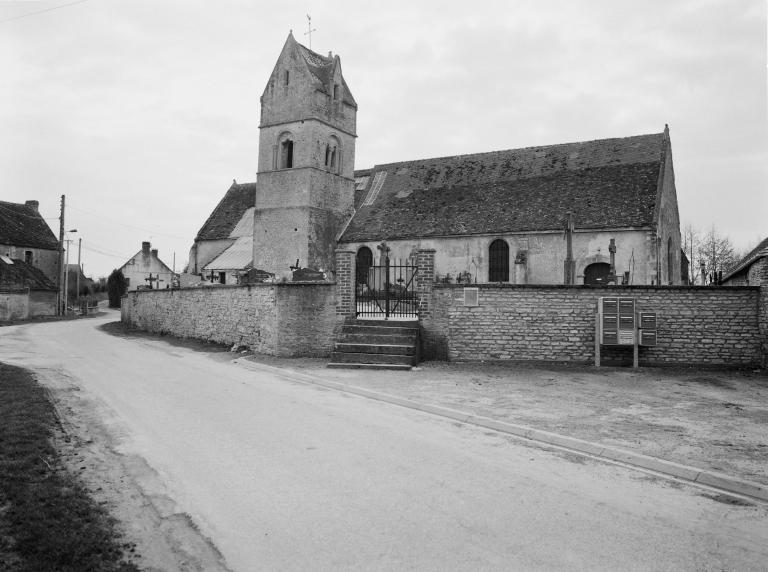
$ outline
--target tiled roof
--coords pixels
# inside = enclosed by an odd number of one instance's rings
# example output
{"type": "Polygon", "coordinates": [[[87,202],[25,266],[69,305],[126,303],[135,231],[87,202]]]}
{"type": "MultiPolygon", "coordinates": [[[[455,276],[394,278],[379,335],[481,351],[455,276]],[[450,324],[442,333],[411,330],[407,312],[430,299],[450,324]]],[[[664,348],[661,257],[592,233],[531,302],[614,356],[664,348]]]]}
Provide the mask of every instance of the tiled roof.
{"type": "Polygon", "coordinates": [[[231,233],[240,221],[247,209],[255,206],[255,195],[256,183],[247,183],[241,184],[233,183],[197,234],[196,240],[212,240],[229,238],[231,233]]]}
{"type": "MultiPolygon", "coordinates": [[[[296,42],[298,48],[300,53],[305,60],[312,74],[319,80],[323,87],[323,90],[326,94],[332,81],[334,58],[323,56],[296,42]]],[[[347,103],[353,106],[357,105],[342,75],[343,100],[347,103]]]]}
{"type": "Polygon", "coordinates": [[[371,171],[366,188],[356,193],[355,202],[358,209],[342,238],[342,242],[419,237],[562,229],[566,211],[573,212],[577,228],[634,227],[652,225],[665,134],[653,134],[616,139],[611,139],[379,165],[371,171]]]}
{"type": "Polygon", "coordinates": [[[240,237],[228,248],[221,254],[203,268],[205,272],[211,271],[238,270],[247,270],[252,267],[253,253],[253,235],[240,237]]]}
{"type": "Polygon", "coordinates": [[[35,208],[29,205],[0,201],[0,244],[55,250],[58,250],[58,241],[47,223],[35,208]]]}
{"type": "Polygon", "coordinates": [[[762,241],[738,262],[728,274],[722,279],[725,280],[745,269],[757,260],[763,257],[768,257],[768,237],[762,241]]]}
{"type": "Polygon", "coordinates": [[[11,264],[6,263],[6,257],[0,257],[0,288],[29,288],[32,290],[57,290],[56,285],[39,269],[19,259],[12,259],[11,264]]]}

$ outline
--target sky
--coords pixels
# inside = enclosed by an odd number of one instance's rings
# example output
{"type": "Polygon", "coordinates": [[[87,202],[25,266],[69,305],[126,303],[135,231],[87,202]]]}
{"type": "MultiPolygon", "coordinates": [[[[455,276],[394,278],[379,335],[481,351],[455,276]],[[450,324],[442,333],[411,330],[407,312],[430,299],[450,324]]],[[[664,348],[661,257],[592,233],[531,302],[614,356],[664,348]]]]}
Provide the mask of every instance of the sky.
{"type": "Polygon", "coordinates": [[[0,200],[20,202],[34,198],[57,236],[60,196],[66,194],[68,239],[81,239],[84,273],[95,278],[123,265],[148,239],[166,264],[182,270],[198,230],[232,183],[256,181],[260,97],[290,29],[301,44],[309,45],[307,14],[312,17],[311,49],[340,55],[344,76],[359,106],[355,168],[366,168],[382,163],[660,132],[669,124],[681,221],[705,230],[714,226],[743,251],[768,235],[768,105],[766,95],[766,0],[517,0],[462,2],[447,0],[332,1],[160,0],[0,1],[0,200]]]}

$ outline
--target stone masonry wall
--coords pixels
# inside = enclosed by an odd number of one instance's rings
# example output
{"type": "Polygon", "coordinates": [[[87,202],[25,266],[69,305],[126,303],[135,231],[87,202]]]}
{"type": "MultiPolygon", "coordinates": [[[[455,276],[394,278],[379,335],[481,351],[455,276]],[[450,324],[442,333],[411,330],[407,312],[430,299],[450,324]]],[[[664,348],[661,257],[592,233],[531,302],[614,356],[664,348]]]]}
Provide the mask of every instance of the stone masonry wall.
{"type": "MultiPolygon", "coordinates": [[[[467,307],[463,305],[463,287],[454,285],[435,285],[431,311],[422,318],[423,344],[425,358],[459,360],[507,360],[594,363],[594,346],[597,299],[602,296],[635,297],[637,310],[657,311],[658,345],[654,347],[640,347],[640,365],[671,364],[750,366],[759,365],[762,359],[759,318],[760,289],[753,287],[731,288],[709,288],[677,286],[634,286],[621,288],[574,286],[479,285],[479,306],[467,307]]],[[[603,347],[602,363],[632,363],[632,348],[603,347]]]]}
{"type": "Polygon", "coordinates": [[[279,283],[178,289],[131,291],[122,300],[121,316],[124,323],[143,330],[231,345],[244,346],[258,353],[285,356],[320,356],[329,355],[333,337],[340,319],[335,316],[335,284],[279,283]]]}
{"type": "Polygon", "coordinates": [[[0,292],[0,322],[19,320],[26,320],[29,316],[29,290],[24,290],[15,292],[0,292]]]}

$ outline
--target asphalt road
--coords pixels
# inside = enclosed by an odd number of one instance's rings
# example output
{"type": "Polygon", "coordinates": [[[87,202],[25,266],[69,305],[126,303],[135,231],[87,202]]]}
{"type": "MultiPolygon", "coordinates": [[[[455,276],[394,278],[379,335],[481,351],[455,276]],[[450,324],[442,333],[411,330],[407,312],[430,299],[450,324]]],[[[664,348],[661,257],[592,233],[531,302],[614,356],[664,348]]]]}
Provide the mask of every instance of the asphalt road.
{"type": "Polygon", "coordinates": [[[168,494],[220,551],[231,570],[765,570],[768,559],[768,508],[732,506],[704,497],[699,489],[665,481],[619,467],[538,449],[504,436],[388,404],[254,372],[193,350],[171,346],[162,340],[126,339],[105,334],[98,326],[119,317],[114,312],[104,318],[0,328],[0,361],[32,369],[55,390],[76,387],[113,433],[121,453],[140,456],[155,472],[168,494]]]}

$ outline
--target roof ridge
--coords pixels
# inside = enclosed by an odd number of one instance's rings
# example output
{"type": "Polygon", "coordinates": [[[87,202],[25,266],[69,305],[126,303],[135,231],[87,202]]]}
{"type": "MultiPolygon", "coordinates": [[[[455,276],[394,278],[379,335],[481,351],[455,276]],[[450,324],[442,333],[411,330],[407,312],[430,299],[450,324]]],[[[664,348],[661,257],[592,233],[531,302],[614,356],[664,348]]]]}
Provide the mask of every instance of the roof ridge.
{"type": "Polygon", "coordinates": [[[499,155],[512,152],[543,149],[548,149],[573,145],[583,145],[600,142],[618,141],[655,136],[661,137],[665,134],[661,132],[635,135],[623,137],[618,137],[561,143],[556,144],[532,146],[513,148],[484,152],[442,156],[419,159],[392,162],[379,164],[375,164],[372,170],[376,170],[380,168],[398,165],[435,161],[441,161],[449,159],[465,159],[473,157],[490,156],[495,154],[499,155]]]}
{"type": "Polygon", "coordinates": [[[319,60],[319,64],[309,61],[310,65],[322,65],[324,66],[333,64],[333,59],[322,55],[314,51],[300,43],[296,41],[297,46],[298,46],[306,53],[302,53],[305,59],[309,59],[308,56],[314,59],[319,60]]]}

